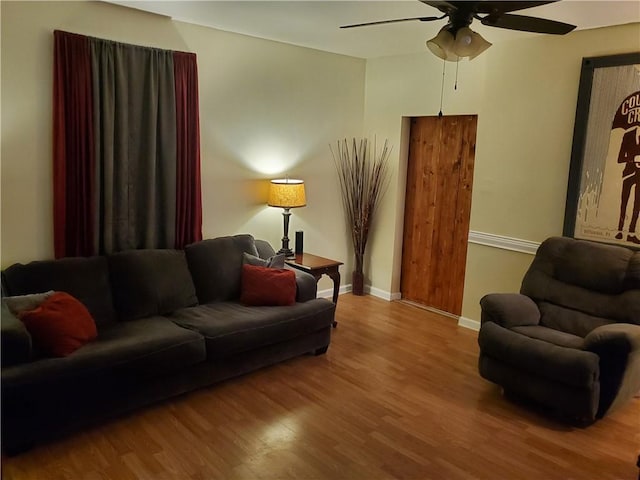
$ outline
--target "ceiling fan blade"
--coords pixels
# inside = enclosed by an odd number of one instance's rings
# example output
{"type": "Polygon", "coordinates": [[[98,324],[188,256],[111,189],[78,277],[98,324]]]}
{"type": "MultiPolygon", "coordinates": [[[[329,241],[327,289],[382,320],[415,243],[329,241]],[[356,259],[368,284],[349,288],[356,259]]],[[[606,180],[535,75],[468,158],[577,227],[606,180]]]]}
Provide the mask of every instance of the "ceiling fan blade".
{"type": "Polygon", "coordinates": [[[341,29],[345,29],[365,26],[385,24],[402,22],[419,20],[420,21],[425,22],[439,20],[445,17],[436,17],[430,16],[432,17],[417,17],[397,19],[378,21],[355,24],[340,26],[341,29]]]}
{"type": "Polygon", "coordinates": [[[510,14],[505,14],[501,15],[489,15],[481,19],[481,23],[488,26],[514,30],[538,33],[553,34],[562,35],[568,33],[576,28],[576,26],[556,21],[541,18],[518,15],[510,14]]]}
{"type": "Polygon", "coordinates": [[[483,13],[490,14],[510,12],[539,6],[559,1],[557,0],[549,0],[545,1],[476,1],[475,11],[478,13],[483,13]]]}
{"type": "Polygon", "coordinates": [[[457,2],[442,1],[434,0],[419,0],[423,3],[431,6],[439,10],[444,13],[449,13],[456,10],[457,8],[455,4],[457,2]]]}

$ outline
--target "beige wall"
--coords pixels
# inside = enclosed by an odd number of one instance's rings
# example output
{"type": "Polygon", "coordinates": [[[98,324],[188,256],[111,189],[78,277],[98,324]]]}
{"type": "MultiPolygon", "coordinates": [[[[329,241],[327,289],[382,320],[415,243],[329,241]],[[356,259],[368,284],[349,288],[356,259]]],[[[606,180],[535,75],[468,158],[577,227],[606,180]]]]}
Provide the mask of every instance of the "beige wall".
{"type": "MultiPolygon", "coordinates": [[[[392,142],[393,177],[372,233],[365,272],[368,281],[381,295],[399,293],[401,245],[406,160],[407,116],[436,115],[440,107],[441,61],[428,53],[365,61],[175,22],[170,19],[109,4],[77,2],[0,2],[2,20],[1,45],[2,161],[1,264],[52,257],[51,154],[52,30],[58,29],[131,43],[196,52],[199,58],[204,232],[205,238],[247,231],[278,245],[282,226],[280,211],[264,206],[267,179],[286,173],[306,179],[309,207],[293,211],[291,231],[304,230],[307,250],[346,261],[342,271],[347,284],[352,263],[348,236],[343,222],[334,170],[327,144],[339,138],[364,135],[392,142]]],[[[496,44],[473,62],[460,62],[457,91],[452,90],[456,64],[447,64],[443,110],[445,114],[479,114],[471,230],[536,241],[561,233],[570,151],[581,58],[640,50],[640,26],[636,24],[574,33],[563,37],[537,36],[496,44]]],[[[531,256],[478,245],[469,245],[463,316],[479,320],[478,298],[491,291],[516,291],[531,256]]]]}
{"type": "MultiPolygon", "coordinates": [[[[496,45],[487,64],[485,100],[478,132],[478,160],[475,172],[471,229],[539,242],[550,236],[562,234],[567,183],[578,87],[582,58],[631,52],[640,50],[640,24],[571,33],[566,38],[549,36],[496,45]]],[[[531,256],[480,246],[474,246],[469,250],[462,316],[478,320],[480,316],[479,300],[484,294],[494,291],[518,291],[523,275],[531,261],[531,256]]]]}
{"type": "MultiPolygon", "coordinates": [[[[377,287],[385,292],[395,293],[399,291],[402,231],[406,177],[406,147],[408,128],[403,117],[437,115],[440,109],[440,98],[443,66],[441,60],[429,53],[373,59],[367,62],[365,102],[365,134],[389,140],[394,149],[390,158],[393,169],[393,181],[386,193],[379,217],[372,232],[366,276],[377,287]]],[[[474,114],[479,111],[484,91],[484,57],[479,57],[473,62],[460,63],[458,75],[458,89],[454,91],[455,63],[446,64],[443,113],[447,115],[460,114],[474,114]]]]}
{"type": "MultiPolygon", "coordinates": [[[[463,61],[460,65],[458,91],[451,88],[455,65],[447,65],[447,77],[443,110],[445,114],[479,114],[471,219],[471,230],[540,242],[546,237],[561,234],[578,85],[582,57],[623,53],[640,50],[640,24],[576,32],[562,37],[533,35],[528,38],[499,43],[472,62],[463,61]]],[[[406,155],[406,132],[401,129],[403,117],[438,114],[442,62],[426,53],[421,55],[374,59],[367,63],[365,103],[365,132],[375,132],[379,137],[388,138],[397,147],[395,159],[396,183],[385,199],[385,218],[379,221],[374,235],[369,272],[374,284],[392,293],[399,292],[401,248],[401,233],[406,155]]],[[[470,245],[467,260],[463,316],[477,321],[480,316],[478,301],[486,292],[518,291],[522,276],[533,257],[529,255],[478,245],[470,245]]]]}
{"type": "Polygon", "coordinates": [[[349,260],[347,238],[342,218],[333,164],[328,145],[340,137],[362,135],[365,61],[172,21],[167,18],[109,4],[77,2],[4,2],[0,4],[2,19],[1,45],[2,161],[2,267],[18,261],[49,258],[53,255],[52,238],[51,174],[52,128],[52,74],[53,30],[57,29],[130,43],[195,52],[198,56],[199,75],[204,234],[206,238],[244,232],[269,240],[277,248],[282,234],[282,210],[265,206],[267,180],[287,174],[306,180],[308,207],[293,210],[290,231],[305,230],[305,247],[317,254],[349,260]]]}

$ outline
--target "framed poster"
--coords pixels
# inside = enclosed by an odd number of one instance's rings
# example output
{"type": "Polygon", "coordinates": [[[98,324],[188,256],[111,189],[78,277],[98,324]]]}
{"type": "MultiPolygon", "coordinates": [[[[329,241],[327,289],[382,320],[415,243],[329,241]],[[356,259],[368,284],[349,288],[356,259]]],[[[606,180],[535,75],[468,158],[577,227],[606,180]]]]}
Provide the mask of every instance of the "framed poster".
{"type": "Polygon", "coordinates": [[[627,54],[583,59],[575,121],[563,234],[571,237],[640,248],[640,225],[637,225],[640,211],[640,52],[627,54]]]}

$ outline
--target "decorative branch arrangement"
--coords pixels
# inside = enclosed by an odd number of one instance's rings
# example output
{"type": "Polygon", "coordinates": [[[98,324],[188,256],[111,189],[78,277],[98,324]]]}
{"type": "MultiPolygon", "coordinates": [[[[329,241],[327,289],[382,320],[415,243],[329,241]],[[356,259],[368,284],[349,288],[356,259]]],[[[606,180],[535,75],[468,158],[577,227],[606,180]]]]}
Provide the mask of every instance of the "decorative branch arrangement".
{"type": "Polygon", "coordinates": [[[363,295],[364,286],[363,265],[364,256],[371,226],[375,212],[388,185],[389,179],[388,159],[391,150],[386,139],[382,150],[378,156],[375,141],[372,150],[367,139],[361,139],[358,143],[354,137],[350,146],[347,139],[338,142],[335,150],[330,146],[339,179],[344,210],[351,232],[355,258],[355,264],[352,281],[352,294],[357,295],[363,295]]]}

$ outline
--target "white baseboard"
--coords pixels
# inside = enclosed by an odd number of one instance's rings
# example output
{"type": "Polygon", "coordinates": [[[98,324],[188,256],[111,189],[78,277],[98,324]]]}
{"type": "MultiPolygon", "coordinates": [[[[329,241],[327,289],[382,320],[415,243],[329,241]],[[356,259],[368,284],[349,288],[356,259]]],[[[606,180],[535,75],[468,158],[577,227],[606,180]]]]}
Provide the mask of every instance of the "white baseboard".
{"type": "MultiPolygon", "coordinates": [[[[399,292],[393,293],[376,288],[369,285],[365,285],[364,288],[365,293],[369,294],[376,297],[389,301],[398,300],[401,298],[401,294],[399,292]]],[[[317,297],[322,298],[332,298],[333,293],[333,289],[332,288],[328,289],[320,290],[317,293],[317,297]]],[[[352,284],[346,285],[341,285],[339,289],[339,294],[348,293],[352,291],[352,284]]]]}
{"type": "Polygon", "coordinates": [[[479,331],[480,327],[480,322],[461,316],[457,315],[431,307],[405,300],[407,304],[413,305],[419,308],[439,314],[439,315],[451,318],[457,321],[458,326],[476,331],[479,331]]]}
{"type": "MultiPolygon", "coordinates": [[[[327,298],[331,299],[333,296],[333,288],[328,288],[330,289],[318,290],[317,293],[317,298],[327,298]]],[[[352,288],[351,289],[351,284],[347,285],[341,285],[339,289],[339,295],[351,292],[352,288]]]]}
{"type": "Polygon", "coordinates": [[[458,326],[476,331],[479,331],[480,327],[480,322],[475,320],[460,316],[444,311],[431,307],[425,306],[421,307],[427,310],[438,314],[444,316],[451,318],[457,321],[458,326]]]}
{"type": "Polygon", "coordinates": [[[372,294],[370,295],[389,301],[395,300],[394,295],[387,291],[382,290],[368,285],[365,285],[365,293],[372,294]]]}
{"type": "Polygon", "coordinates": [[[459,326],[470,329],[475,331],[479,331],[481,325],[479,321],[460,316],[458,320],[458,326],[459,326]]]}
{"type": "MultiPolygon", "coordinates": [[[[430,307],[421,306],[421,308],[446,316],[456,319],[458,323],[458,326],[470,329],[478,332],[480,328],[480,322],[472,319],[452,314],[430,307]]],[[[391,293],[365,284],[365,292],[371,295],[384,300],[390,301],[401,300],[401,292],[391,293]]],[[[333,289],[325,289],[317,292],[317,298],[332,298],[333,293],[333,289]]],[[[352,291],[352,284],[342,285],[339,289],[339,294],[348,293],[352,291]]]]}

